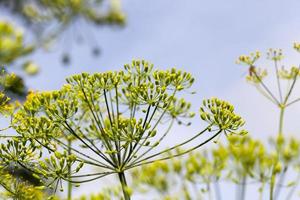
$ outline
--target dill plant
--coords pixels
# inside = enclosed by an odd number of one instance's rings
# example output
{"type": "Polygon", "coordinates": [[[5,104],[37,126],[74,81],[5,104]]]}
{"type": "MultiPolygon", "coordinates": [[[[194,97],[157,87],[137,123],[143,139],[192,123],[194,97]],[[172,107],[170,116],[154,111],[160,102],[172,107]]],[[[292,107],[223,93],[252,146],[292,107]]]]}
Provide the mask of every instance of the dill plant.
{"type": "Polygon", "coordinates": [[[124,199],[130,199],[131,191],[128,186],[125,174],[127,170],[140,166],[174,158],[191,152],[201,147],[221,134],[230,135],[243,135],[248,133],[240,128],[245,124],[243,119],[234,112],[234,108],[230,103],[214,98],[204,100],[200,110],[200,118],[208,123],[206,128],[180,143],[161,151],[155,150],[170,131],[174,122],[181,124],[187,118],[192,118],[195,114],[189,111],[191,104],[182,98],[177,98],[180,93],[187,90],[192,86],[194,79],[191,74],[173,68],[169,70],[153,70],[153,65],[143,60],[135,60],[130,64],[126,64],[123,70],[119,71],[90,74],[84,73],[67,78],[67,83],[60,90],[54,91],[31,93],[25,102],[12,117],[12,126],[18,134],[1,147],[1,162],[4,167],[11,165],[21,166],[29,170],[47,186],[52,187],[54,192],[59,188],[63,191],[62,184],[63,180],[68,183],[68,199],[72,198],[72,184],[79,184],[96,180],[109,175],[115,174],[119,179],[124,199]],[[92,173],[83,173],[79,171],[85,166],[91,166],[99,168],[100,172],[92,173]],[[193,141],[197,143],[181,152],[173,152],[176,148],[184,147],[193,141]],[[198,138],[207,132],[208,136],[206,140],[196,142],[198,138]],[[166,122],[169,126],[166,131],[161,131],[166,122]]]}
{"type": "MultiPolygon", "coordinates": [[[[275,191],[276,179],[276,174],[278,174],[278,171],[276,167],[277,164],[283,155],[282,154],[283,149],[281,148],[280,141],[284,141],[283,135],[284,129],[284,117],[286,109],[299,102],[300,98],[298,97],[293,97],[293,93],[296,87],[296,83],[300,76],[300,66],[295,66],[287,67],[282,64],[282,61],[284,57],[281,49],[271,49],[267,53],[267,58],[273,62],[274,68],[273,68],[275,79],[276,88],[277,92],[273,91],[264,81],[268,74],[267,69],[256,66],[256,64],[259,60],[261,56],[260,52],[252,53],[249,55],[243,55],[239,57],[237,63],[247,65],[249,68],[249,73],[246,79],[257,88],[258,91],[277,107],[279,111],[278,136],[277,138],[278,142],[276,158],[274,162],[273,169],[273,173],[271,177],[270,186],[270,200],[274,200],[274,192],[278,197],[280,189],[277,186],[277,192],[275,191]]],[[[279,179],[279,186],[284,179],[288,167],[286,164],[283,169],[279,171],[281,175],[279,179]]],[[[298,52],[300,52],[300,44],[295,41],[293,48],[298,52]]]]}

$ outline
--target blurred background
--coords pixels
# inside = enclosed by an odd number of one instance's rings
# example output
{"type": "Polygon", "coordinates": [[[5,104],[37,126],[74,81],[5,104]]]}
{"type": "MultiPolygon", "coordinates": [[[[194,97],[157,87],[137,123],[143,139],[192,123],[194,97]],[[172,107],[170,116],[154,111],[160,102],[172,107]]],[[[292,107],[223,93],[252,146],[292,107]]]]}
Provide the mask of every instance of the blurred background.
{"type": "MultiPolygon", "coordinates": [[[[276,134],[277,128],[272,125],[277,122],[279,114],[276,108],[257,92],[254,87],[246,83],[245,78],[249,68],[235,64],[236,59],[241,55],[260,50],[264,57],[268,48],[282,48],[285,55],[285,66],[300,65],[300,56],[292,48],[293,42],[300,41],[300,17],[299,12],[300,2],[296,0],[261,0],[257,1],[249,0],[208,1],[198,0],[183,1],[179,0],[125,0],[105,2],[100,8],[109,15],[99,19],[91,17],[87,20],[77,17],[52,19],[46,23],[41,18],[34,22],[29,22],[24,15],[18,13],[18,8],[10,1],[1,0],[0,20],[4,20],[23,30],[24,36],[24,44],[36,44],[35,50],[11,62],[3,63],[9,72],[13,72],[22,77],[28,90],[50,90],[59,89],[65,82],[65,78],[73,74],[84,72],[100,72],[110,70],[118,70],[135,58],[148,60],[154,64],[155,68],[165,68],[176,67],[192,73],[196,77],[196,82],[192,89],[197,93],[193,95],[186,94],[188,98],[192,103],[196,112],[202,99],[216,96],[230,101],[247,122],[246,127],[254,138],[266,139],[272,135],[276,134]],[[33,62],[39,69],[35,75],[29,75],[21,69],[35,70],[35,66],[26,67],[28,61],[33,62]]],[[[300,127],[298,115],[300,108],[298,104],[286,112],[285,133],[295,136],[300,127]]],[[[200,120],[195,119],[192,126],[187,129],[179,127],[168,136],[172,138],[172,143],[195,133],[201,127],[200,120]]],[[[76,189],[75,194],[81,194],[97,191],[98,186],[88,185],[76,189]]],[[[274,67],[271,62],[261,62],[262,66],[268,68],[274,67]]]]}

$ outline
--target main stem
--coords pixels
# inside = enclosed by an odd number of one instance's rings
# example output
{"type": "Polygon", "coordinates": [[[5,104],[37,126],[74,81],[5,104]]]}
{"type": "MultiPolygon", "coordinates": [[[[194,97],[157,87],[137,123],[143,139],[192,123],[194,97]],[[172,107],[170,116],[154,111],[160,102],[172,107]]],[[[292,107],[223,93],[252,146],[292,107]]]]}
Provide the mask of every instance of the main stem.
{"type": "MultiPolygon", "coordinates": [[[[72,199],[72,184],[70,178],[71,180],[71,169],[72,171],[71,166],[70,164],[68,167],[68,180],[69,178],[68,185],[68,190],[67,199],[70,200],[72,199]]],[[[72,140],[68,139],[68,155],[71,155],[71,141],[72,140]]]]}
{"type": "Polygon", "coordinates": [[[279,130],[278,134],[281,135],[283,134],[283,122],[284,116],[285,106],[281,106],[280,109],[280,114],[279,125],[279,129],[278,132],[279,130]]]}
{"type": "Polygon", "coordinates": [[[286,173],[288,169],[288,168],[286,165],[280,175],[279,181],[275,189],[274,188],[275,193],[274,195],[274,199],[277,200],[280,194],[281,189],[284,182],[286,173]]]}
{"type": "Polygon", "coordinates": [[[130,195],[128,191],[128,188],[126,180],[125,174],[123,171],[118,173],[120,183],[121,183],[123,194],[125,200],[130,200],[130,198],[131,200],[130,195]]]}
{"type": "Polygon", "coordinates": [[[244,200],[246,196],[246,185],[247,187],[246,182],[246,175],[244,175],[242,179],[242,183],[241,196],[241,200],[244,200]]]}
{"type": "Polygon", "coordinates": [[[276,177],[274,176],[276,176],[274,172],[273,170],[270,184],[270,192],[269,197],[270,195],[269,200],[273,200],[274,199],[273,195],[274,191],[274,187],[275,183],[276,179],[275,181],[276,177]]]}

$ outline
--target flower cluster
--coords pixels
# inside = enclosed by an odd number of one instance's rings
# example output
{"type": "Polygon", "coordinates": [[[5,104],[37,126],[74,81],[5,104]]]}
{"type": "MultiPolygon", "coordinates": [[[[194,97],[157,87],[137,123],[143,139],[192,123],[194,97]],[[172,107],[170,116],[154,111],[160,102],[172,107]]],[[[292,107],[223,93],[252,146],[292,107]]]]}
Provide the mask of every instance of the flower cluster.
{"type": "Polygon", "coordinates": [[[261,57],[261,53],[258,51],[254,52],[256,53],[250,53],[250,55],[241,55],[236,62],[237,62],[237,64],[253,65],[254,65],[257,60],[261,57]]]}
{"type": "Polygon", "coordinates": [[[294,66],[293,65],[290,69],[286,69],[283,67],[280,69],[278,74],[281,79],[290,80],[292,80],[296,78],[294,77],[298,78],[300,75],[300,71],[298,67],[294,66]]]}
{"type": "MultiPolygon", "coordinates": [[[[284,57],[281,49],[274,49],[270,48],[267,53],[267,58],[273,62],[274,66],[274,76],[276,80],[277,92],[272,91],[264,81],[265,77],[269,74],[266,69],[258,68],[255,64],[259,57],[258,54],[252,54],[249,56],[240,56],[237,63],[242,64],[246,64],[249,68],[249,73],[246,78],[246,79],[256,87],[258,91],[273,103],[277,105],[280,108],[284,108],[298,101],[298,99],[291,101],[289,101],[292,93],[295,87],[297,79],[299,78],[299,71],[300,67],[296,67],[294,66],[287,68],[283,65],[281,63],[284,57]],[[288,87],[284,87],[285,84],[288,87]]],[[[299,52],[299,44],[294,42],[294,49],[299,52]]],[[[281,132],[282,130],[278,131],[281,132]]]]}
{"type": "MultiPolygon", "coordinates": [[[[174,121],[180,124],[191,124],[183,121],[196,115],[190,111],[191,104],[182,98],[178,98],[181,92],[187,90],[192,86],[194,79],[191,74],[173,68],[169,70],[153,70],[153,64],[143,60],[135,60],[130,64],[125,65],[123,71],[108,72],[91,74],[84,73],[67,78],[67,84],[57,91],[30,93],[23,105],[14,115],[12,119],[12,125],[20,136],[21,144],[29,142],[33,151],[39,155],[43,154],[43,158],[36,158],[40,162],[34,163],[34,174],[44,178],[52,179],[54,191],[62,180],[72,183],[78,183],[92,181],[110,174],[118,174],[121,183],[125,198],[129,199],[124,171],[132,168],[159,160],[165,160],[188,153],[202,146],[216,137],[222,132],[226,133],[245,134],[243,130],[239,130],[244,124],[242,118],[235,114],[233,106],[227,102],[214,98],[204,101],[204,105],[200,110],[202,119],[208,122],[208,126],[201,132],[177,145],[157,153],[152,153],[153,149],[158,146],[170,131],[174,121]],[[174,149],[185,146],[196,139],[208,130],[212,131],[213,126],[217,128],[216,133],[207,140],[197,144],[186,151],[170,154],[166,157],[161,157],[166,153],[170,153],[174,149]],[[101,167],[102,172],[91,174],[84,174],[76,175],[83,166],[101,167]],[[166,130],[162,128],[166,123],[170,124],[166,130]]],[[[14,155],[17,162],[25,166],[33,166],[31,160],[21,159],[14,155]]]]}
{"type": "Polygon", "coordinates": [[[244,55],[240,56],[236,62],[237,64],[241,64],[245,65],[249,67],[249,72],[246,78],[247,80],[248,81],[255,84],[259,84],[267,75],[267,70],[263,69],[260,68],[255,65],[257,61],[261,56],[260,52],[256,51],[258,52],[252,53],[249,54],[251,55],[244,55]]]}
{"type": "Polygon", "coordinates": [[[245,123],[245,122],[241,117],[234,113],[234,107],[229,103],[225,101],[216,98],[212,98],[203,101],[203,105],[200,109],[200,113],[201,119],[207,122],[213,126],[211,127],[217,127],[218,130],[221,130],[225,132],[225,134],[228,133],[234,134],[243,135],[247,133],[247,131],[243,130],[239,130],[245,123]]]}
{"type": "Polygon", "coordinates": [[[300,52],[300,43],[298,42],[294,42],[293,47],[297,52],[300,52]]]}
{"type": "Polygon", "coordinates": [[[267,58],[274,61],[281,61],[284,57],[282,51],[282,49],[274,49],[270,48],[267,53],[267,58]]]}

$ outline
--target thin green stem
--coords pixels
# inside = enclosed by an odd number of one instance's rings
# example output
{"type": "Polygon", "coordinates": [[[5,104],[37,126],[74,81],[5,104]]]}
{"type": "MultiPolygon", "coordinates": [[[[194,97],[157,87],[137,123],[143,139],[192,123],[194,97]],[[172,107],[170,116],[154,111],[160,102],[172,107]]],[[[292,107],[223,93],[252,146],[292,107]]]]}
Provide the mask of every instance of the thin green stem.
{"type": "MultiPolygon", "coordinates": [[[[219,135],[223,130],[219,130],[219,131],[209,138],[203,142],[198,145],[195,146],[189,149],[174,155],[169,156],[154,160],[145,162],[143,162],[149,159],[154,157],[155,156],[160,155],[160,153],[150,156],[134,164],[133,164],[126,168],[127,169],[128,169],[139,166],[152,163],[154,162],[166,160],[173,158],[178,157],[191,152],[199,148],[207,143],[211,141],[219,135]]],[[[171,150],[177,148],[178,145],[175,145],[175,146],[164,151],[162,152],[168,152],[171,148],[171,150]]]]}
{"type": "MultiPolygon", "coordinates": [[[[68,191],[67,198],[68,200],[72,200],[72,184],[70,180],[68,183],[67,193],[68,191]]],[[[68,140],[68,144],[67,142],[68,148],[68,156],[70,156],[72,152],[71,151],[72,146],[72,142],[69,138],[68,140]]],[[[68,167],[68,179],[72,180],[71,179],[72,167],[70,164],[68,167]]]]}
{"type": "MultiPolygon", "coordinates": [[[[169,132],[171,129],[173,125],[174,121],[174,120],[173,118],[170,124],[165,133],[161,136],[157,142],[158,142],[158,146],[160,143],[169,132]]],[[[157,147],[157,145],[154,145],[151,147],[143,153],[140,155],[134,160],[132,161],[135,162],[140,159],[148,153],[155,147],[157,147]]],[[[132,156],[135,157],[135,154],[132,156]]]]}
{"type": "Polygon", "coordinates": [[[130,194],[128,190],[128,187],[125,175],[125,174],[123,171],[118,173],[120,183],[121,183],[123,194],[125,200],[130,200],[131,198],[130,199],[130,194]]]}
{"type": "Polygon", "coordinates": [[[270,96],[276,103],[277,104],[279,105],[280,103],[274,95],[264,83],[260,77],[258,76],[256,72],[254,72],[254,74],[257,79],[262,86],[270,96]]]}
{"type": "Polygon", "coordinates": [[[75,178],[89,177],[92,176],[104,175],[108,175],[113,173],[117,173],[115,172],[100,172],[96,173],[92,173],[88,174],[76,175],[70,177],[75,178]]]}
{"type": "MultiPolygon", "coordinates": [[[[107,93],[106,89],[103,89],[105,102],[106,107],[111,127],[113,127],[114,118],[113,115],[114,115],[110,110],[112,109],[113,111],[113,108],[110,109],[108,101],[107,93]]],[[[118,153],[117,157],[115,154],[110,154],[111,159],[114,161],[115,165],[120,166],[120,156],[118,147],[117,142],[118,141],[114,141],[116,149],[115,149],[118,153]]],[[[109,150],[111,151],[112,149],[112,145],[107,145],[109,146],[109,150]]]]}
{"type": "Polygon", "coordinates": [[[257,84],[255,84],[255,86],[259,93],[260,93],[266,98],[276,105],[278,105],[276,101],[273,101],[275,100],[271,98],[263,89],[262,87],[261,89],[261,86],[257,84]]]}
{"type": "Polygon", "coordinates": [[[286,103],[286,107],[287,107],[299,101],[300,101],[300,98],[298,98],[294,100],[287,104],[286,103]]]}
{"type": "Polygon", "coordinates": [[[272,173],[272,174],[270,182],[270,186],[269,197],[270,200],[274,200],[274,194],[273,196],[274,192],[274,188],[276,179],[276,174],[274,172],[274,167],[272,173]]]}
{"type": "MultiPolygon", "coordinates": [[[[117,131],[119,128],[119,101],[118,96],[119,96],[118,92],[118,88],[116,84],[115,88],[115,92],[116,106],[116,121],[117,131]]],[[[121,166],[123,161],[122,159],[121,150],[121,141],[119,135],[118,138],[118,142],[117,140],[118,148],[117,150],[118,154],[119,166],[121,166]]]]}
{"type": "Polygon", "coordinates": [[[282,135],[283,131],[283,127],[284,117],[285,106],[281,106],[280,108],[280,112],[279,127],[278,134],[282,135]]]}
{"type": "MultiPolygon", "coordinates": [[[[187,140],[181,143],[169,148],[164,150],[160,152],[147,157],[143,159],[138,161],[138,160],[132,163],[133,165],[137,163],[139,163],[145,161],[149,159],[157,156],[167,152],[171,152],[170,151],[180,147],[190,142],[198,137],[207,131],[212,125],[210,125],[203,130],[194,136],[187,140]]],[[[221,131],[217,132],[220,133],[220,132],[221,131]]]]}
{"type": "Polygon", "coordinates": [[[111,164],[111,166],[115,167],[115,164],[110,161],[94,144],[94,143],[87,138],[83,133],[81,138],[72,128],[67,122],[66,120],[65,123],[67,127],[66,127],[70,132],[73,135],[78,139],[87,147],[96,154],[98,155],[110,164],[111,164]],[[90,142],[96,149],[96,150],[92,147],[85,141],[84,142],[83,138],[90,142]]]}
{"type": "Polygon", "coordinates": [[[275,70],[276,68],[276,74],[277,84],[280,100],[281,103],[283,99],[282,94],[281,86],[279,76],[278,64],[277,60],[274,60],[275,70]]]}
{"type": "Polygon", "coordinates": [[[299,184],[300,177],[300,173],[299,172],[295,181],[295,184],[288,193],[286,199],[286,200],[290,200],[294,194],[299,184]]]}
{"type": "MultiPolygon", "coordinates": [[[[130,152],[128,154],[127,158],[123,164],[125,165],[126,164],[131,161],[132,158],[137,154],[140,149],[145,143],[147,140],[149,136],[148,134],[141,143],[138,142],[140,142],[143,135],[142,134],[138,140],[131,149],[130,147],[130,152]]],[[[155,107],[149,120],[148,123],[150,123],[154,115],[155,114],[159,104],[159,102],[158,102],[155,107]]],[[[158,120],[154,126],[151,131],[153,131],[156,127],[158,123],[162,118],[165,112],[165,110],[158,120]]],[[[148,109],[149,111],[151,110],[149,109],[148,109]]]]}
{"type": "Polygon", "coordinates": [[[71,180],[67,178],[61,177],[62,179],[66,181],[70,181],[72,183],[76,183],[74,184],[78,183],[81,184],[79,183],[84,183],[93,181],[104,177],[111,174],[116,173],[114,172],[108,172],[106,173],[101,175],[94,178],[84,180],[80,181],[71,180]]]}
{"type": "MultiPolygon", "coordinates": [[[[95,105],[94,102],[95,101],[92,94],[90,94],[92,101],[89,100],[86,93],[84,89],[84,85],[80,84],[81,91],[82,91],[86,102],[91,112],[93,117],[96,122],[96,124],[99,129],[100,133],[104,133],[103,126],[99,117],[99,115],[98,115],[95,113],[97,110],[95,105]]],[[[110,144],[105,136],[105,134],[100,134],[100,137],[103,136],[102,138],[103,143],[107,149],[112,150],[110,146],[110,144]]],[[[100,116],[102,120],[103,122],[103,118],[101,112],[99,112],[100,116]]],[[[109,156],[112,158],[113,161],[112,155],[109,156]]],[[[105,155],[102,156],[106,157],[105,155]]],[[[102,153],[101,151],[100,154],[102,153]]]]}
{"type": "Polygon", "coordinates": [[[239,199],[244,200],[246,196],[246,189],[247,183],[246,182],[247,178],[245,174],[242,179],[242,183],[241,194],[241,198],[239,199]]]}
{"type": "MultiPolygon", "coordinates": [[[[296,73],[291,86],[289,89],[289,90],[284,100],[284,104],[286,104],[293,90],[297,80],[298,74],[296,73]]],[[[298,68],[299,70],[300,68],[300,64],[298,68]]]]}
{"type": "MultiPolygon", "coordinates": [[[[291,86],[290,87],[287,94],[286,95],[283,102],[280,104],[278,104],[280,108],[280,112],[279,127],[279,133],[281,136],[283,132],[283,128],[284,112],[286,107],[298,101],[298,99],[287,104],[287,103],[292,92],[296,83],[298,74],[296,73],[291,86]]],[[[300,69],[300,66],[299,67],[300,69]]]]}
{"type": "Polygon", "coordinates": [[[0,131],[5,131],[13,127],[11,124],[10,126],[9,126],[5,128],[0,129],[0,131]]]}
{"type": "MultiPolygon", "coordinates": [[[[92,162],[90,161],[80,157],[77,154],[76,157],[78,158],[77,161],[84,161],[85,164],[89,164],[91,165],[100,167],[109,169],[113,170],[115,169],[109,166],[104,163],[100,162],[100,161],[93,158],[81,152],[76,149],[71,147],[71,149],[72,151],[77,153],[88,159],[89,159],[95,162],[92,162]]],[[[55,141],[60,144],[63,149],[67,150],[68,148],[67,144],[65,144],[58,139],[54,138],[55,141]]],[[[52,152],[54,152],[53,150],[52,152]]]]}
{"type": "MultiPolygon", "coordinates": [[[[177,89],[175,89],[170,97],[169,101],[166,107],[156,122],[152,128],[151,132],[152,131],[154,131],[163,118],[166,112],[167,112],[167,108],[170,104],[172,100],[172,98],[174,98],[177,91],[177,89]]],[[[148,122],[150,125],[150,123],[159,106],[160,100],[161,102],[161,96],[157,103],[153,112],[152,113],[152,114],[148,122]]],[[[144,139],[142,143],[139,146],[134,153],[131,154],[134,155],[130,157],[133,157],[145,143],[149,137],[151,135],[147,135],[144,139]]],[[[134,148],[136,147],[139,141],[135,144],[134,148]]],[[[129,162],[128,159],[127,162],[129,162]]]]}
{"type": "Polygon", "coordinates": [[[5,183],[0,182],[0,184],[5,190],[14,195],[15,195],[17,194],[13,192],[9,187],[5,185],[5,183]]]}
{"type": "Polygon", "coordinates": [[[106,107],[109,119],[111,126],[113,125],[112,116],[110,115],[112,115],[110,111],[110,108],[108,102],[107,93],[106,95],[106,91],[104,88],[104,94],[106,107]]]}
{"type": "Polygon", "coordinates": [[[282,172],[281,172],[279,180],[277,185],[276,186],[275,190],[274,197],[275,200],[278,199],[282,188],[282,186],[284,182],[286,173],[288,169],[288,168],[289,167],[285,166],[282,172]]]}

